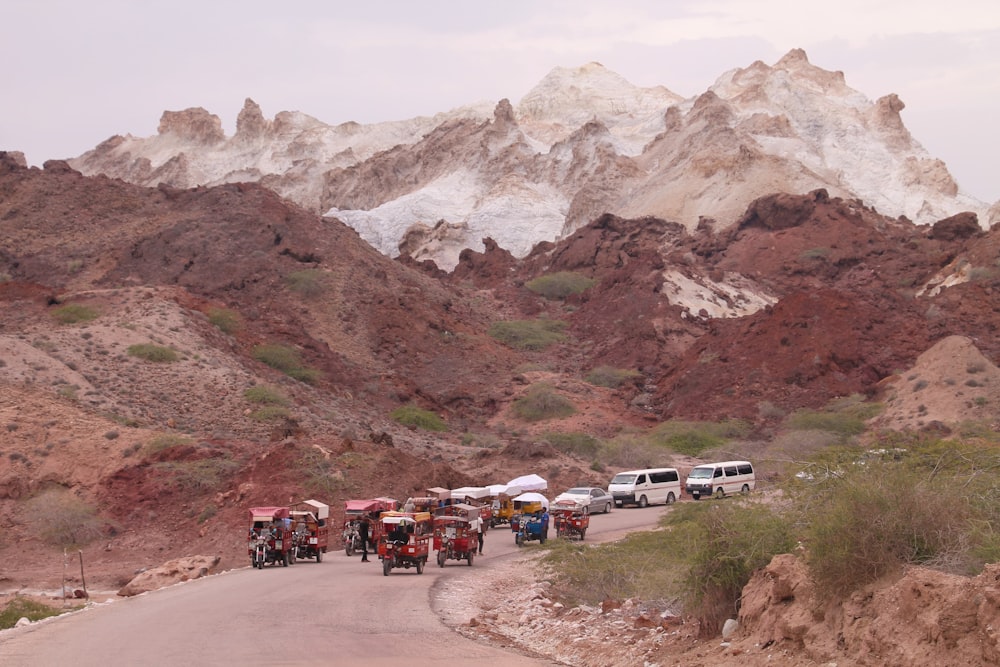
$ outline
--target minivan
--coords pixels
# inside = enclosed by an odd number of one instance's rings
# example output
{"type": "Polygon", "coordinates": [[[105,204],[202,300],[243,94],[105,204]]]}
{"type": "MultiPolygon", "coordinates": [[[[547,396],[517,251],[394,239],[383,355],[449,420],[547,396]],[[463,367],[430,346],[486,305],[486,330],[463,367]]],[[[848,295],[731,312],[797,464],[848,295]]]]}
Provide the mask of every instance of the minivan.
{"type": "Polygon", "coordinates": [[[747,461],[727,461],[698,465],[691,469],[685,484],[685,490],[696,500],[703,496],[715,496],[721,498],[728,494],[739,493],[746,494],[755,489],[755,473],[752,464],[747,461]]]}
{"type": "Polygon", "coordinates": [[[656,468],[627,471],[616,474],[609,484],[608,491],[613,496],[616,506],[620,507],[627,504],[635,504],[642,508],[654,503],[671,504],[681,495],[681,485],[678,471],[674,468],[656,468]]]}

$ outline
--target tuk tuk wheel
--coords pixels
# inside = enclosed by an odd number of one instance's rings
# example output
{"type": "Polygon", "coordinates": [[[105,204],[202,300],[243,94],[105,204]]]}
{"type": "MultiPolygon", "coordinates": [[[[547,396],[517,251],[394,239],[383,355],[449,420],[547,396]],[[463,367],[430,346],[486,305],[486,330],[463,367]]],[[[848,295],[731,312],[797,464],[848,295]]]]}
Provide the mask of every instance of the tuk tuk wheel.
{"type": "Polygon", "coordinates": [[[416,565],[417,574],[422,574],[424,569],[424,560],[422,559],[418,559],[416,565]]]}
{"type": "Polygon", "coordinates": [[[586,529],[581,529],[580,534],[580,540],[583,541],[585,537],[586,529]]]}
{"type": "Polygon", "coordinates": [[[524,540],[524,536],[520,533],[515,536],[515,542],[519,547],[523,546],[524,540]]]}
{"type": "Polygon", "coordinates": [[[317,563],[321,562],[322,558],[322,550],[318,549],[317,550],[316,555],[316,559],[317,563]]]}
{"type": "Polygon", "coordinates": [[[295,564],[297,559],[297,555],[296,550],[294,550],[290,552],[289,559],[289,564],[295,564]]]}
{"type": "Polygon", "coordinates": [[[289,564],[289,556],[288,552],[284,552],[282,555],[282,566],[286,568],[289,564]]]}
{"type": "Polygon", "coordinates": [[[467,556],[467,563],[468,567],[473,565],[474,556],[474,552],[470,551],[467,556]]]}
{"type": "Polygon", "coordinates": [[[437,558],[437,562],[439,566],[443,568],[445,564],[446,558],[444,551],[438,551],[437,558]]]}
{"type": "Polygon", "coordinates": [[[387,559],[383,560],[383,572],[384,576],[388,576],[391,570],[391,565],[390,560],[387,559]]]}
{"type": "Polygon", "coordinates": [[[350,557],[354,555],[354,553],[353,544],[349,541],[345,547],[345,552],[348,557],[350,557]]]}

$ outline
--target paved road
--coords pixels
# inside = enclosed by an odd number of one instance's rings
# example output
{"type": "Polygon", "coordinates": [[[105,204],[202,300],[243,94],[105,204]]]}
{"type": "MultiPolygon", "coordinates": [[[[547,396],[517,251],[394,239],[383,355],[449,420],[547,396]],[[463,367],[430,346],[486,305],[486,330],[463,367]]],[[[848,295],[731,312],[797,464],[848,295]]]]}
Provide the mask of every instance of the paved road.
{"type": "MultiPolygon", "coordinates": [[[[104,667],[111,665],[170,665],[177,667],[209,665],[344,665],[368,667],[435,667],[444,663],[532,667],[556,664],[476,643],[448,629],[430,609],[433,584],[459,566],[454,562],[444,569],[431,564],[418,576],[415,569],[395,570],[386,578],[377,559],[365,564],[340,552],[329,552],[321,563],[303,560],[288,568],[240,569],[102,605],[22,628],[0,632],[0,665],[7,667],[64,665],[104,667]]],[[[615,539],[632,530],[653,527],[665,508],[624,509],[592,517],[587,542],[615,539]]],[[[510,531],[500,526],[487,532],[485,555],[476,559],[472,569],[501,567],[518,551],[510,531]]]]}

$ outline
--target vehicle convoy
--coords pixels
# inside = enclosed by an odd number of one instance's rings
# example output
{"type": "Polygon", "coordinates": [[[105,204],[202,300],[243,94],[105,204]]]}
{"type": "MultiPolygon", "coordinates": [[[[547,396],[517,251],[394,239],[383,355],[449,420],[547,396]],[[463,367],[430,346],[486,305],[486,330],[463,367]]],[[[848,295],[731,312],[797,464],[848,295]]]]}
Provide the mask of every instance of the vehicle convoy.
{"type": "Polygon", "coordinates": [[[608,490],[613,497],[616,506],[634,504],[641,508],[656,503],[673,504],[681,494],[681,485],[678,471],[674,468],[654,468],[619,472],[610,482],[608,490]]]}
{"type": "Polygon", "coordinates": [[[310,499],[294,505],[289,511],[292,522],[293,530],[292,534],[295,559],[314,558],[317,563],[321,562],[323,554],[327,551],[329,540],[329,505],[310,499]]]}
{"type": "Polygon", "coordinates": [[[393,568],[416,568],[418,574],[422,574],[429,556],[431,534],[433,530],[431,514],[426,512],[411,513],[394,511],[388,511],[380,514],[380,538],[378,544],[378,556],[383,565],[383,575],[388,576],[393,568]]]}
{"type": "Polygon", "coordinates": [[[605,489],[598,487],[573,487],[560,494],[553,500],[553,504],[565,499],[568,500],[581,503],[586,505],[590,513],[595,513],[599,512],[610,513],[615,502],[614,497],[605,489]]]}
{"type": "Polygon", "coordinates": [[[285,567],[295,562],[295,555],[290,510],[286,507],[255,507],[249,509],[250,525],[248,539],[248,553],[252,567],[262,569],[266,565],[280,564],[285,567]]]}
{"type": "Polygon", "coordinates": [[[747,494],[755,488],[755,474],[752,464],[748,461],[727,461],[699,465],[692,468],[685,483],[685,489],[696,501],[703,496],[714,496],[721,498],[728,494],[740,493],[747,494]]]}
{"type": "Polygon", "coordinates": [[[551,515],[554,520],[557,537],[584,540],[590,519],[588,506],[571,498],[553,501],[551,508],[551,515]]]}

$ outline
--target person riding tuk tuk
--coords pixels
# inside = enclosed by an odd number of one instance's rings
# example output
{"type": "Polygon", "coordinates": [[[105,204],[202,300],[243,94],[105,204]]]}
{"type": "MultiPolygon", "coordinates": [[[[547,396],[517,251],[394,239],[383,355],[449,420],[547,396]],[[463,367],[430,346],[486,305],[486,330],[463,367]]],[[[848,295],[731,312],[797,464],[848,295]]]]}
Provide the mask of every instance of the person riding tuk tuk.
{"type": "Polygon", "coordinates": [[[449,515],[443,514],[434,517],[433,547],[437,552],[437,560],[439,567],[444,567],[446,561],[450,559],[467,561],[467,565],[471,566],[478,547],[478,532],[473,529],[473,521],[465,516],[453,514],[449,515]]]}
{"type": "Polygon", "coordinates": [[[432,516],[426,512],[411,513],[395,511],[381,512],[378,523],[380,527],[379,532],[381,536],[378,543],[378,556],[383,564],[383,575],[388,576],[392,569],[402,567],[406,569],[414,566],[421,575],[428,559],[432,527],[432,516]]]}
{"type": "Polygon", "coordinates": [[[582,541],[589,526],[590,515],[586,504],[571,499],[566,499],[552,504],[551,512],[556,529],[557,537],[576,538],[582,541]]]}

